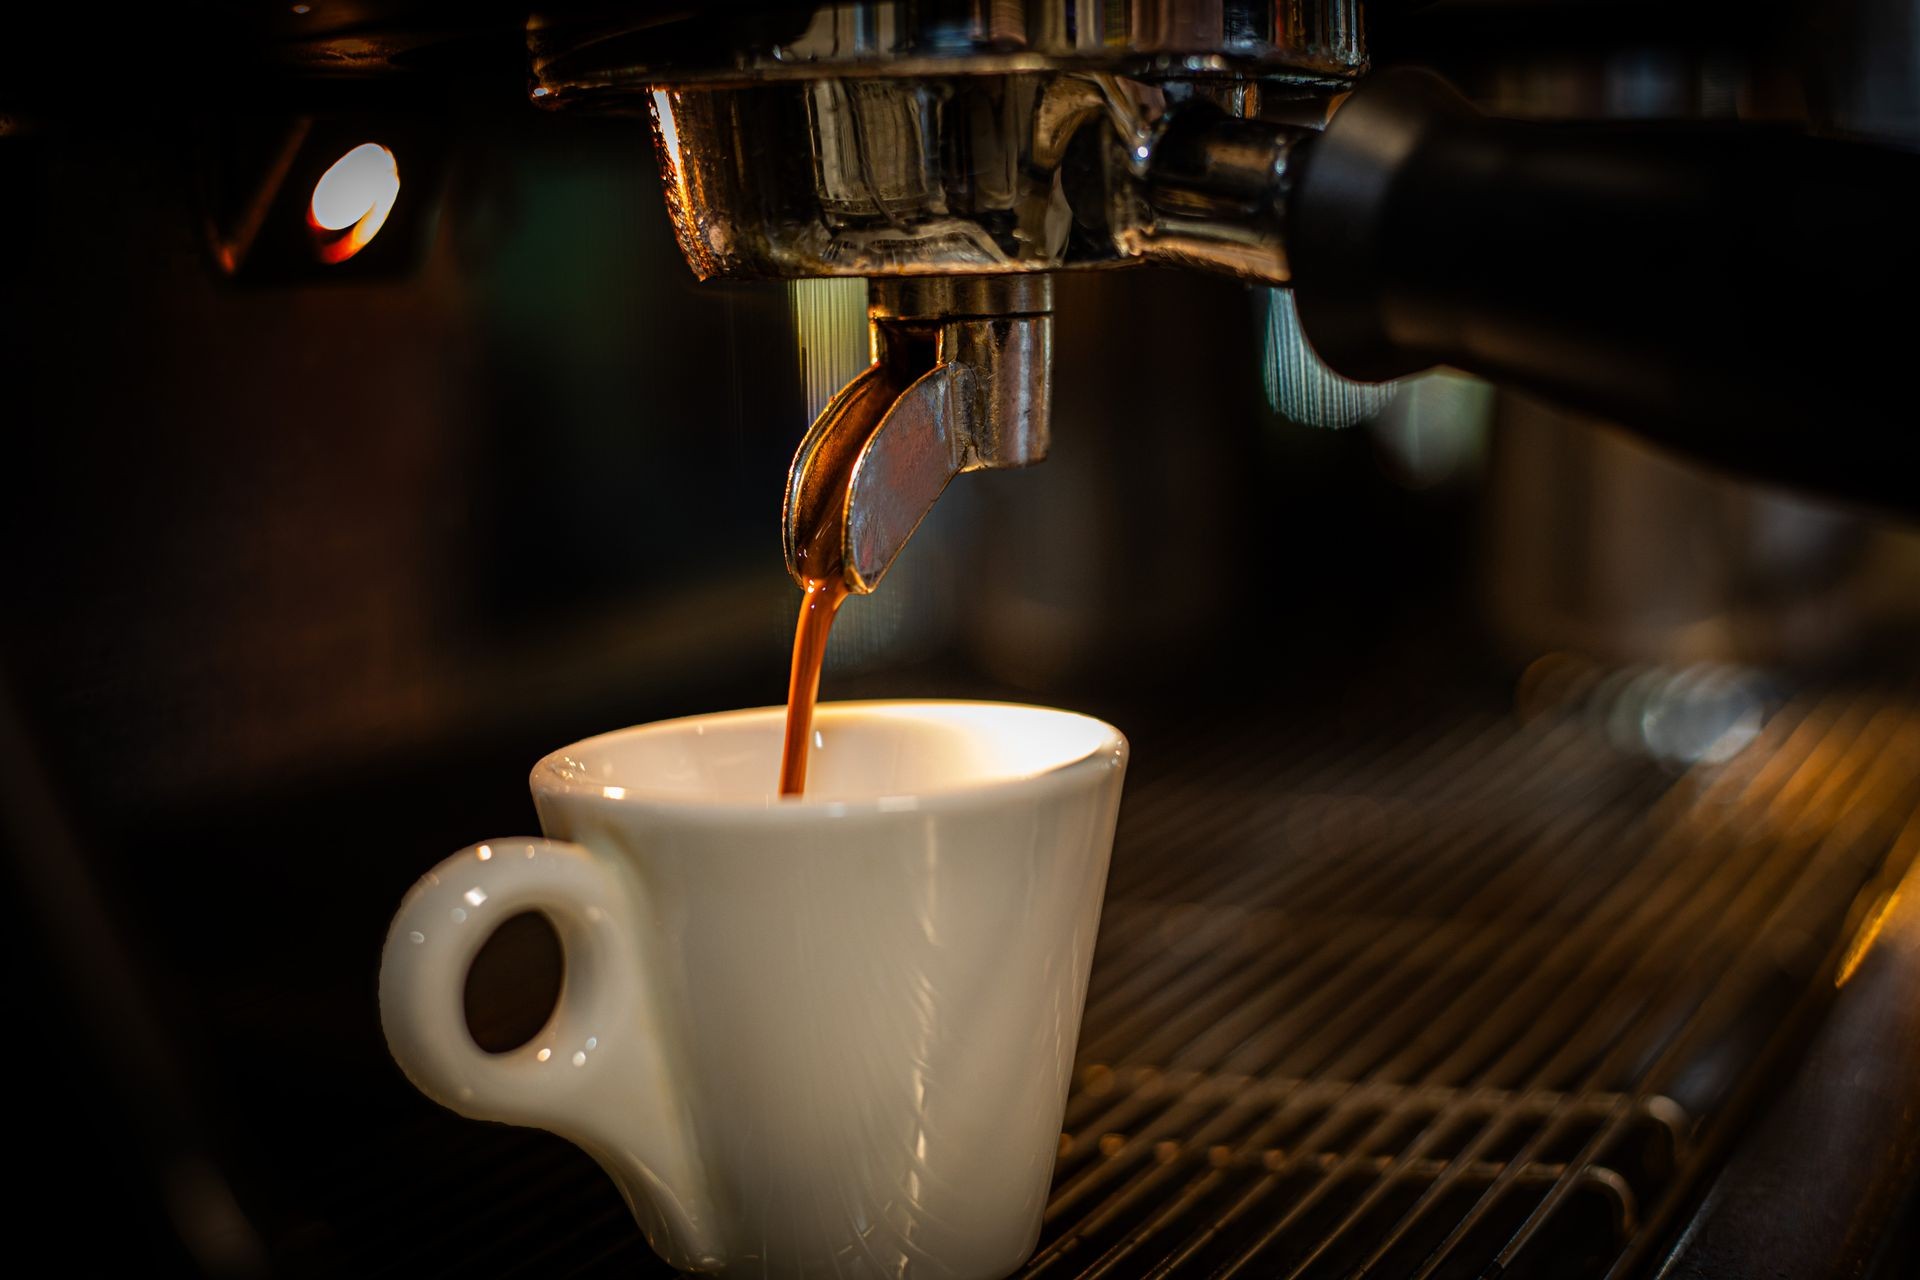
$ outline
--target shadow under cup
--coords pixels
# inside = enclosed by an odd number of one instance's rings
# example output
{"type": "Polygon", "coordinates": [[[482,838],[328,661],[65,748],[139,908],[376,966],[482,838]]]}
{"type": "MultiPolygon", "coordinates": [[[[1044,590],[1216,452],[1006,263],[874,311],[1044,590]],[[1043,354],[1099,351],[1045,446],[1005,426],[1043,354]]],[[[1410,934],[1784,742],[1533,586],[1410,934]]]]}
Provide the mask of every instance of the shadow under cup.
{"type": "Polygon", "coordinates": [[[619,1182],[655,1250],[679,1268],[727,1274],[992,1280],[1020,1265],[1038,1236],[1084,1000],[1126,759],[1125,739],[1108,725],[1073,713],[1009,705],[929,702],[822,705],[806,797],[777,797],[781,708],[668,721],[590,739],[540,761],[530,780],[547,840],[492,841],[452,856],[408,896],[390,934],[382,972],[382,1014],[396,1059],[422,1089],[463,1114],[548,1128],[580,1144],[619,1182]],[[466,963],[500,921],[529,908],[550,916],[568,957],[565,988],[546,1029],[505,1055],[481,1054],[455,1016],[466,963]]]}

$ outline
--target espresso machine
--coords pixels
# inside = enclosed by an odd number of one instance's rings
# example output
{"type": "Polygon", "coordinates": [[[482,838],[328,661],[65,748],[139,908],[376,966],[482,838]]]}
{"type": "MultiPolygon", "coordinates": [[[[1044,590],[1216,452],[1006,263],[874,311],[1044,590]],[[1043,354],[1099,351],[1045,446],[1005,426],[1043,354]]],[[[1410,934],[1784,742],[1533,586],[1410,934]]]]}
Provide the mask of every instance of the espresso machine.
{"type": "MultiPolygon", "coordinates": [[[[959,472],[1029,465],[1046,457],[1050,420],[1051,272],[1162,264],[1290,288],[1304,337],[1320,360],[1299,365],[1298,379],[1383,382],[1445,364],[1607,415],[1691,455],[1768,477],[1911,507],[1912,437],[1896,426],[1908,395],[1891,315],[1920,280],[1920,261],[1903,232],[1920,214],[1920,167],[1899,150],[1754,126],[1550,128],[1485,119],[1439,79],[1407,71],[1369,76],[1361,5],[1348,0],[1282,6],[1214,0],[1116,5],[1061,2],[1010,5],[778,4],[753,15],[551,17],[529,25],[535,101],[553,110],[647,110],[676,239],[699,279],[867,278],[873,361],[822,413],[796,455],[786,498],[787,561],[797,577],[795,527],[813,527],[822,502],[841,501],[849,585],[870,592],[949,480],[959,472]]],[[[1139,325],[1150,356],[1153,318],[1139,325]]]]}
{"type": "MultiPolygon", "coordinates": [[[[8,431],[20,481],[0,520],[13,597],[0,622],[0,847],[15,939],[34,1224],[76,1267],[231,1276],[663,1274],[592,1160],[542,1133],[461,1122],[415,1096],[381,1046],[372,977],[389,906],[419,868],[485,827],[525,829],[525,766],[555,744],[621,724],[779,699],[793,598],[773,556],[776,507],[791,577],[807,530],[836,526],[848,589],[825,697],[992,697],[1088,708],[1126,727],[1136,749],[1035,1277],[1906,1275],[1913,1264],[1920,1039],[1920,621],[1909,309],[1920,274],[1920,62],[1907,0],[1749,5],[1521,0],[1026,0],[312,4],[177,5],[118,17],[36,10],[0,52],[0,181],[8,431]]],[[[532,914],[503,925],[467,979],[469,1032],[500,1051],[538,1034],[566,974],[554,930],[532,914]]]]}

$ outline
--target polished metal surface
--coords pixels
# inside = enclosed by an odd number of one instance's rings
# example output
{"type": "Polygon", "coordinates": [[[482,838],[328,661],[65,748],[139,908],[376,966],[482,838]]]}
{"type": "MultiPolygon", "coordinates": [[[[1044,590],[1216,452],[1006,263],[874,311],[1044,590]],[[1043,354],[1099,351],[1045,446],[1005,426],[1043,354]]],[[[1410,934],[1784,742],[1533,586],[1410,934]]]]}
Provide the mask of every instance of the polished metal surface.
{"type": "Polygon", "coordinates": [[[915,277],[874,280],[869,291],[868,318],[878,321],[938,321],[950,318],[1007,315],[1043,315],[1052,312],[1051,283],[1045,276],[998,276],[990,277],[915,277]]]}
{"type": "Polygon", "coordinates": [[[1882,696],[1804,700],[1781,708],[1729,758],[1669,782],[1626,752],[1611,725],[1685,686],[1608,675],[1566,660],[1541,666],[1521,688],[1525,729],[1492,720],[1303,761],[1241,795],[1208,784],[1245,747],[1196,741],[1182,805],[1156,806],[1150,833],[1180,854],[1117,865],[1048,1231],[1027,1275],[1357,1276],[1628,1274],[1732,1135],[1758,1087],[1834,992],[1855,929],[1915,855],[1920,715],[1911,703],[1882,696]]]}
{"type": "Polygon", "coordinates": [[[694,18],[675,41],[659,25],[537,24],[530,33],[538,101],[548,106],[648,110],[680,248],[700,278],[1002,273],[1161,259],[1276,282],[1287,278],[1277,232],[1289,145],[1302,128],[1324,123],[1332,100],[1366,65],[1353,0],[1285,4],[1158,2],[1114,4],[1046,2],[949,6],[862,3],[786,9],[780,19],[707,28],[694,18]]]}
{"type": "Polygon", "coordinates": [[[1340,78],[1364,68],[1365,53],[1360,0],[981,0],[933,5],[894,0],[858,0],[840,3],[763,5],[743,16],[731,7],[707,20],[680,12],[663,24],[657,14],[536,15],[528,29],[537,90],[554,99],[625,92],[635,85],[748,82],[826,77],[946,75],[959,63],[973,73],[1073,69],[1165,75],[1223,73],[1340,78]]]}
{"type": "Polygon", "coordinates": [[[1051,281],[1043,276],[873,283],[868,311],[875,360],[829,403],[802,441],[790,470],[783,522],[788,571],[802,583],[825,567],[806,563],[812,540],[825,524],[838,528],[838,560],[850,589],[871,593],[950,480],[963,472],[1031,465],[1045,458],[1049,440],[1052,322],[1051,281]]]}
{"type": "Polygon", "coordinates": [[[1167,112],[1144,145],[1136,146],[1131,170],[1140,180],[1114,185],[1114,242],[1123,257],[1216,271],[1259,282],[1278,283],[1290,278],[1283,232],[1293,146],[1311,131],[1299,127],[1190,107],[1167,112]]]}
{"type": "MultiPolygon", "coordinates": [[[[1913,1197],[1920,1182],[1920,1107],[1915,1106],[1916,1065],[1920,1065],[1920,863],[1909,862],[1904,878],[1886,883],[1867,907],[1834,977],[1843,995],[1779,1100],[1741,1137],[1701,1211],[1658,1272],[1662,1280],[1705,1280],[1748,1275],[1897,1277],[1920,1273],[1920,1238],[1916,1238],[1913,1197]],[[1793,1212],[1778,1212],[1782,1187],[1795,1188],[1793,1212]]],[[[1909,856],[1920,844],[1920,814],[1900,839],[1909,856]]]]}
{"type": "Polygon", "coordinates": [[[655,88],[648,98],[670,214],[688,265],[703,279],[995,274],[1162,261],[1277,283],[1288,277],[1279,231],[1292,144],[1326,118],[1332,98],[1320,88],[1154,83],[1094,73],[1022,74],[928,78],[827,79],[720,89],[678,86],[655,88]],[[1264,109],[1285,119],[1253,118],[1264,109]]]}
{"type": "Polygon", "coordinates": [[[698,278],[872,277],[875,364],[831,402],[802,443],[791,469],[784,523],[789,572],[804,582],[812,532],[828,520],[844,527],[839,565],[853,590],[869,593],[955,473],[1038,462],[1046,453],[1051,347],[1050,307],[1031,305],[1009,279],[1023,273],[1160,261],[1279,284],[1289,277],[1282,228],[1293,144],[1326,119],[1336,95],[1365,65],[1356,0],[1092,3],[1082,0],[947,6],[865,3],[796,7],[730,24],[617,20],[536,21],[529,30],[538,102],[649,111],[671,221],[682,253],[698,278]],[[1000,298],[979,301],[949,282],[896,288],[889,281],[977,276],[1000,298]]]}

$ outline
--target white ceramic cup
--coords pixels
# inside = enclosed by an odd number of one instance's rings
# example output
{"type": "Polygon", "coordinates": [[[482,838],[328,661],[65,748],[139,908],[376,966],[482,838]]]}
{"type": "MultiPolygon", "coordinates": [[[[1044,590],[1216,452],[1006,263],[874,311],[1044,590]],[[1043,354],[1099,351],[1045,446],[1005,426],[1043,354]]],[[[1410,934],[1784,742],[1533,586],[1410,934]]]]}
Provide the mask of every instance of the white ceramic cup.
{"type": "Polygon", "coordinates": [[[1064,711],[977,702],[824,704],[819,708],[806,797],[775,796],[784,709],[772,708],[662,722],[588,739],[541,760],[530,780],[545,839],[495,839],[450,856],[409,891],[390,929],[380,970],[380,1010],[392,1055],[420,1090],[463,1115],[548,1129],[587,1150],[617,1181],[656,1252],[682,1270],[791,1277],[993,1280],[1022,1263],[1038,1236],[1069,1081],[1128,750],[1111,725],[1064,711]],[[493,1055],[475,1045],[463,1016],[464,975],[497,925],[526,910],[547,915],[565,950],[563,989],[545,1029],[520,1048],[493,1055]]]}

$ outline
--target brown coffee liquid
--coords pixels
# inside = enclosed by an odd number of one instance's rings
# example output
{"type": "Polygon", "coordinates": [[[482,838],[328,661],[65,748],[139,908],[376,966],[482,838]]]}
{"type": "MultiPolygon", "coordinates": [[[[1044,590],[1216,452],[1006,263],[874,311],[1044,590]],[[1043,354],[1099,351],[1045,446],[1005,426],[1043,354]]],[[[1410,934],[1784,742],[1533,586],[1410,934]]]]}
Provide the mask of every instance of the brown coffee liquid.
{"type": "Polygon", "coordinates": [[[779,789],[780,796],[799,796],[805,789],[819,681],[834,617],[850,591],[844,554],[845,524],[849,488],[862,449],[898,395],[932,362],[932,351],[916,347],[914,339],[903,339],[841,393],[836,402],[834,428],[810,460],[810,498],[803,505],[805,526],[795,528],[794,569],[804,584],[804,595],[795,634],[779,789]]]}
{"type": "Polygon", "coordinates": [[[820,676],[833,620],[849,591],[842,574],[824,578],[808,578],[800,611],[793,650],[779,790],[782,796],[801,795],[805,790],[814,715],[820,676]]]}
{"type": "Polygon", "coordinates": [[[779,788],[780,796],[799,796],[805,788],[819,681],[834,617],[850,590],[846,580],[842,520],[858,448],[843,450],[843,456],[824,460],[826,495],[812,526],[797,530],[795,564],[804,586],[791,663],[787,712],[779,788]]]}

